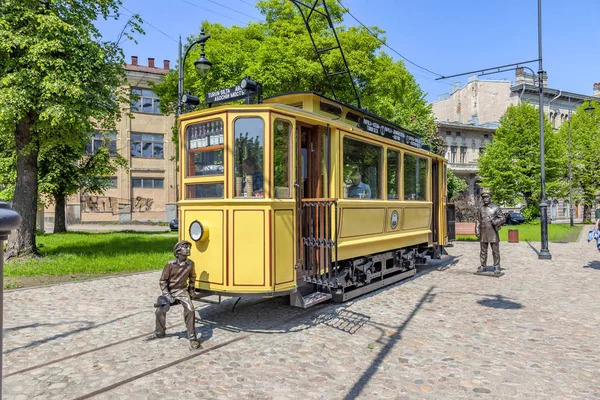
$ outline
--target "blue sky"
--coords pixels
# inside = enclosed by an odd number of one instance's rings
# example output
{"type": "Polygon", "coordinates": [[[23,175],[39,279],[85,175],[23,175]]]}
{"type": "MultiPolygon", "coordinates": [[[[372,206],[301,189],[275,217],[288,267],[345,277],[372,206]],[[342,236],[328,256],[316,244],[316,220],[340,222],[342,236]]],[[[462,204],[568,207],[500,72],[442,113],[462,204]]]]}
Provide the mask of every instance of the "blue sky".
{"type": "MultiPolygon", "coordinates": [[[[484,68],[536,59],[538,55],[537,29],[537,0],[422,0],[418,1],[398,0],[341,0],[351,13],[367,26],[377,26],[386,31],[388,45],[411,61],[440,75],[450,75],[484,68]]],[[[171,60],[172,69],[176,64],[178,35],[185,37],[198,33],[203,20],[220,23],[227,26],[244,24],[262,17],[253,6],[256,0],[123,0],[123,21],[102,21],[97,24],[106,39],[115,39],[131,11],[140,14],[145,21],[145,35],[137,37],[138,45],[130,41],[122,44],[128,63],[132,55],[138,56],[140,65],[147,65],[147,57],[154,57],[158,66],[165,59],[171,60]]],[[[589,95],[595,82],[600,82],[600,48],[595,30],[600,14],[600,0],[581,0],[570,2],[555,0],[542,0],[543,66],[548,75],[548,87],[589,95]]],[[[436,81],[436,75],[418,68],[406,62],[408,68],[427,95],[427,101],[435,101],[441,94],[449,92],[452,82],[466,83],[467,77],[436,81]]],[[[514,80],[514,71],[480,78],[514,80]]],[[[346,13],[345,23],[350,26],[358,23],[346,13]]],[[[535,63],[528,65],[537,72],[539,66],[535,63]]],[[[396,59],[401,59],[398,55],[386,49],[396,59]]]]}

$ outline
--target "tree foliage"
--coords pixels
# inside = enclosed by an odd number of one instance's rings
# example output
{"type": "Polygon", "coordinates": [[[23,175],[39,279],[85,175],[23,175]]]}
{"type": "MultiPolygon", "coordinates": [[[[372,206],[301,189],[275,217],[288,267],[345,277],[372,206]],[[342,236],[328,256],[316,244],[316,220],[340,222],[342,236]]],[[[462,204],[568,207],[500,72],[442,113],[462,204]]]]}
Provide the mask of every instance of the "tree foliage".
{"type": "Polygon", "coordinates": [[[458,195],[462,193],[467,190],[468,186],[467,182],[463,179],[455,175],[452,171],[448,169],[447,172],[447,192],[448,200],[451,201],[458,195]]]}
{"type": "MultiPolygon", "coordinates": [[[[207,58],[212,62],[212,67],[205,77],[198,77],[192,63],[199,57],[200,49],[195,47],[190,52],[185,62],[185,91],[190,90],[201,98],[201,107],[205,107],[203,95],[207,92],[239,84],[242,78],[247,75],[262,83],[264,97],[287,92],[314,91],[332,97],[330,89],[303,21],[296,7],[289,0],[262,0],[257,3],[257,8],[265,18],[265,22],[251,23],[244,27],[225,27],[219,24],[203,23],[206,33],[212,35],[205,48],[207,58]]],[[[327,0],[328,7],[361,99],[362,107],[410,130],[423,134],[427,143],[438,142],[431,107],[427,104],[424,93],[401,61],[395,61],[381,50],[383,44],[363,27],[348,27],[343,24],[344,9],[335,1],[327,0]]],[[[166,81],[152,88],[160,98],[162,112],[174,114],[177,103],[177,72],[166,75],[166,81]]],[[[316,18],[311,20],[311,26],[318,48],[326,48],[335,45],[335,40],[323,19],[316,18]]],[[[340,100],[356,104],[353,90],[348,75],[339,75],[333,79],[334,91],[340,100]]],[[[344,70],[340,52],[331,51],[323,55],[324,64],[330,73],[344,70]]],[[[375,26],[369,30],[376,32],[385,42],[384,32],[375,26]]],[[[188,45],[192,43],[198,37],[189,37],[188,45]]]]}
{"type": "MultiPolygon", "coordinates": [[[[517,203],[525,203],[523,213],[527,218],[532,219],[540,215],[539,206],[541,193],[539,110],[530,104],[526,103],[508,108],[495,134],[493,142],[484,148],[484,153],[478,158],[479,173],[481,180],[481,186],[488,188],[496,202],[511,206],[517,203]]],[[[545,172],[547,197],[559,196],[564,190],[565,149],[559,135],[552,130],[549,123],[545,120],[545,172]]]]}
{"type": "MultiPolygon", "coordinates": [[[[7,250],[7,257],[35,252],[35,218],[38,194],[38,156],[40,149],[63,143],[77,141],[80,135],[91,132],[97,127],[111,129],[120,115],[120,105],[129,103],[128,92],[118,90],[124,82],[124,55],[117,42],[104,41],[93,22],[98,18],[119,18],[120,0],[5,0],[0,3],[0,97],[0,135],[15,148],[17,172],[13,201],[14,208],[24,218],[21,227],[10,238],[7,250]]],[[[128,37],[132,31],[140,31],[139,20],[135,15],[128,23],[124,33],[128,37]]]]}
{"type": "MultiPolygon", "coordinates": [[[[592,103],[594,109],[591,114],[585,110],[591,104],[585,101],[573,114],[570,129],[570,140],[571,144],[570,155],[568,150],[569,132],[568,123],[563,123],[558,134],[563,146],[566,150],[567,156],[571,156],[572,170],[572,182],[574,199],[581,199],[586,208],[586,215],[596,203],[597,197],[600,193],[600,175],[597,170],[600,165],[600,125],[600,103],[592,103]]],[[[568,167],[563,171],[563,180],[569,180],[568,167]]],[[[585,217],[590,218],[589,214],[585,217]]]]}

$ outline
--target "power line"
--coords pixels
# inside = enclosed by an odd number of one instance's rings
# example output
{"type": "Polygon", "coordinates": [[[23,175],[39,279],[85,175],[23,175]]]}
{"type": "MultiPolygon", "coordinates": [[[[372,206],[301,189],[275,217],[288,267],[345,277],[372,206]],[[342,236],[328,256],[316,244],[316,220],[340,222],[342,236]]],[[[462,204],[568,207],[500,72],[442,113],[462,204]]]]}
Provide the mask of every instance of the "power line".
{"type": "Polygon", "coordinates": [[[234,21],[242,24],[246,24],[246,22],[241,21],[224,14],[211,10],[193,3],[186,0],[179,0],[185,3],[195,7],[223,17],[226,18],[230,19],[234,21]]]}
{"type": "Polygon", "coordinates": [[[237,13],[245,16],[249,18],[253,19],[257,21],[260,21],[260,19],[258,19],[250,15],[239,11],[217,2],[212,0],[206,0],[208,1],[222,7],[237,13]]]}
{"type": "Polygon", "coordinates": [[[241,2],[249,5],[253,7],[255,7],[255,4],[253,4],[243,0],[238,0],[241,2]]]}
{"type": "Polygon", "coordinates": [[[342,4],[341,0],[336,0],[345,11],[347,13],[355,20],[361,25],[374,37],[386,47],[411,64],[420,69],[428,72],[439,77],[443,76],[442,75],[434,72],[415,63],[410,60],[388,45],[382,40],[364,24],[359,20],[342,4]]]}
{"type": "MultiPolygon", "coordinates": [[[[142,21],[162,34],[176,43],[178,43],[178,41],[167,34],[155,26],[145,19],[142,21]]],[[[126,6],[121,5],[121,7],[133,15],[135,14],[130,10],[125,7],[126,6]]],[[[139,14],[140,16],[142,15],[140,14],[139,14]]]]}

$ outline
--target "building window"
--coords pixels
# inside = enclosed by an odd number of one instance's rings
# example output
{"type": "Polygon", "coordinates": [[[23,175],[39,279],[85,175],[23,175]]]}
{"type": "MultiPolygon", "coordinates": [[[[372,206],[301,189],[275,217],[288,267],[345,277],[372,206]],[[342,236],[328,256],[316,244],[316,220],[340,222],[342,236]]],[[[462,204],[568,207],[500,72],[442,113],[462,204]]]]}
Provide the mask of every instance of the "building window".
{"type": "Polygon", "coordinates": [[[132,157],[151,158],[164,158],[164,135],[159,134],[131,133],[131,140],[130,149],[132,157]]]}
{"type": "Polygon", "coordinates": [[[117,147],[116,142],[116,133],[112,132],[103,132],[97,131],[92,134],[90,138],[87,142],[85,152],[89,155],[96,154],[100,147],[104,146],[108,148],[111,156],[116,156],[117,151],[116,150],[117,147]]]}
{"type": "Polygon", "coordinates": [[[449,147],[447,145],[444,145],[444,156],[448,161],[449,157],[448,153],[449,147]]]}
{"type": "Polygon", "coordinates": [[[132,88],[131,92],[132,96],[131,105],[131,111],[134,112],[156,114],[161,114],[159,110],[159,105],[160,101],[156,95],[152,91],[148,89],[132,88]]]}
{"type": "Polygon", "coordinates": [[[291,151],[290,142],[291,144],[290,138],[292,130],[292,125],[288,120],[276,119],[274,125],[273,139],[274,141],[274,198],[291,198],[290,181],[290,157],[291,151]]]}
{"type": "Polygon", "coordinates": [[[484,134],[483,136],[484,138],[488,138],[489,135],[488,134],[484,134]]]}
{"type": "Polygon", "coordinates": [[[456,132],[456,137],[460,137],[461,135],[461,133],[460,132],[456,132]]]}
{"type": "Polygon", "coordinates": [[[460,149],[460,163],[466,163],[466,159],[467,147],[465,146],[461,146],[460,149]]]}
{"type": "Polygon", "coordinates": [[[145,188],[162,189],[164,186],[164,179],[162,178],[132,178],[132,184],[133,188],[145,188]]]}
{"type": "Polygon", "coordinates": [[[110,178],[109,189],[113,189],[118,187],[118,181],[117,177],[112,177],[110,178]]]}
{"type": "Polygon", "coordinates": [[[377,199],[381,199],[380,180],[380,172],[382,156],[382,148],[378,146],[355,140],[344,136],[343,147],[343,170],[344,198],[377,199]]]}
{"type": "Polygon", "coordinates": [[[564,200],[562,204],[562,212],[563,216],[568,217],[568,201],[564,200]]]}
{"type": "Polygon", "coordinates": [[[403,165],[404,167],[404,200],[426,200],[427,174],[427,159],[411,154],[405,152],[403,165]]]}
{"type": "Polygon", "coordinates": [[[400,175],[400,156],[397,151],[387,150],[387,181],[388,199],[399,200],[399,195],[400,179],[397,178],[402,175],[400,175]]]}
{"type": "Polygon", "coordinates": [[[243,117],[235,120],[234,125],[234,133],[235,137],[234,150],[234,169],[235,197],[264,197],[264,122],[261,118],[255,117],[243,117]]]}
{"type": "Polygon", "coordinates": [[[451,136],[451,131],[446,131],[446,135],[449,136],[451,136]]]}
{"type": "Polygon", "coordinates": [[[457,146],[451,146],[450,158],[450,162],[452,163],[456,163],[456,158],[457,146]]]}

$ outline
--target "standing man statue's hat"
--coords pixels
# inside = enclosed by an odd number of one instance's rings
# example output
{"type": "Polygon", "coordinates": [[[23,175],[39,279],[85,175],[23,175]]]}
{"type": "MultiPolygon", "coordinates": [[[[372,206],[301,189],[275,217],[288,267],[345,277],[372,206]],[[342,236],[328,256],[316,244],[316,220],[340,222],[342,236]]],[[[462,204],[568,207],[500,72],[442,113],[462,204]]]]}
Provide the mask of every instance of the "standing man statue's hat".
{"type": "Polygon", "coordinates": [[[491,194],[485,190],[481,195],[481,204],[476,213],[476,225],[475,230],[477,238],[480,240],[480,265],[477,270],[478,273],[487,272],[487,265],[488,243],[492,249],[494,266],[494,274],[501,275],[499,244],[499,236],[498,232],[500,228],[505,222],[505,217],[498,206],[495,204],[491,203],[491,194]]]}

